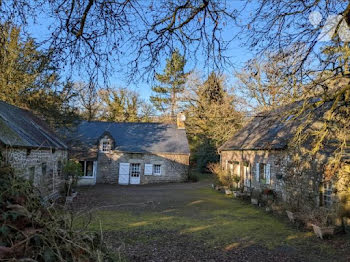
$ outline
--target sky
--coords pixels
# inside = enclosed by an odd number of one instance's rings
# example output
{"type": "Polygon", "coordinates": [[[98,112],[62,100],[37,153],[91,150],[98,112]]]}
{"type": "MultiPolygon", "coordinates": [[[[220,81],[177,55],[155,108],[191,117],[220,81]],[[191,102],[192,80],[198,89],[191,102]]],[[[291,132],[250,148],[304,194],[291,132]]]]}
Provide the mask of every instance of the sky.
{"type": "MultiPolygon", "coordinates": [[[[237,70],[242,67],[247,60],[253,57],[253,53],[248,49],[246,44],[239,39],[235,39],[230,43],[229,48],[225,54],[230,57],[230,62],[234,66],[228,66],[223,72],[227,79],[229,85],[233,85],[235,80],[234,77],[234,70],[237,70]]],[[[152,94],[151,87],[156,83],[141,80],[134,83],[129,83],[124,75],[116,72],[110,77],[110,82],[112,86],[121,87],[125,87],[137,91],[144,100],[148,100],[150,95],[152,94]]],[[[30,26],[28,30],[30,35],[39,41],[49,38],[48,28],[53,21],[43,15],[36,21],[36,23],[30,26]]],[[[197,57],[198,61],[195,65],[192,61],[188,60],[185,69],[185,71],[195,70],[201,74],[206,75],[210,72],[210,68],[204,66],[205,56],[201,57],[197,57]]],[[[223,37],[226,39],[230,39],[239,32],[235,25],[230,25],[228,24],[224,32],[223,37]]],[[[242,5],[243,1],[237,0],[229,2],[239,8],[242,5]]],[[[78,75],[74,75],[74,80],[79,81],[87,81],[78,75]]],[[[158,68],[157,72],[161,72],[162,68],[158,68]]],[[[165,68],[165,63],[161,67],[165,68]]],[[[165,60],[167,57],[164,57],[164,62],[165,60]]]]}

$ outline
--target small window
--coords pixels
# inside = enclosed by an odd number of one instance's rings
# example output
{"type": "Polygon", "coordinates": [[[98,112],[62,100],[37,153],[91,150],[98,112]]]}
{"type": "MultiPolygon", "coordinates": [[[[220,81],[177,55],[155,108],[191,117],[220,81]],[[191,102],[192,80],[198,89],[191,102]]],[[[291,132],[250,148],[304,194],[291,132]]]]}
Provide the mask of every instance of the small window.
{"type": "Polygon", "coordinates": [[[321,206],[330,207],[332,206],[332,200],[333,186],[331,181],[325,181],[322,185],[320,195],[320,204],[321,206]]]}
{"type": "Polygon", "coordinates": [[[261,163],[257,163],[256,166],[256,180],[261,183],[264,184],[270,184],[271,182],[271,168],[270,164],[261,163]]]}
{"type": "Polygon", "coordinates": [[[109,150],[111,149],[110,142],[109,141],[103,141],[102,144],[102,151],[105,152],[111,151],[109,150]]]}
{"type": "Polygon", "coordinates": [[[29,182],[33,185],[35,181],[35,167],[30,167],[29,170],[29,182]]]}
{"type": "Polygon", "coordinates": [[[58,161],[57,164],[57,175],[58,177],[62,177],[62,161],[58,161]]]}
{"type": "Polygon", "coordinates": [[[27,149],[26,152],[26,156],[29,156],[31,153],[31,149],[27,149]]]}
{"type": "Polygon", "coordinates": [[[140,172],[141,168],[140,170],[141,165],[138,163],[132,163],[131,166],[131,177],[138,177],[140,176],[140,172]]]}
{"type": "Polygon", "coordinates": [[[259,172],[260,176],[259,178],[260,182],[262,182],[266,181],[266,164],[262,163],[260,163],[259,168],[259,172]]]}
{"type": "Polygon", "coordinates": [[[42,176],[46,176],[47,172],[47,164],[46,163],[42,163],[42,176]]]}
{"type": "Polygon", "coordinates": [[[156,164],[154,165],[153,166],[153,174],[156,175],[161,175],[161,165],[160,164],[156,164]]]}

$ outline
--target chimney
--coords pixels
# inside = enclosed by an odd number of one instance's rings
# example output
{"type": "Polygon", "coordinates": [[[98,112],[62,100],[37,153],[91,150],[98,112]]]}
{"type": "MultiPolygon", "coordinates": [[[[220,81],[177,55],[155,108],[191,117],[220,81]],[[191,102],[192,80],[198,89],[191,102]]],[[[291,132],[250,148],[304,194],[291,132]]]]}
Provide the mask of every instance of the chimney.
{"type": "Polygon", "coordinates": [[[180,129],[185,129],[185,125],[186,115],[182,112],[181,112],[177,114],[177,128],[180,129]]]}

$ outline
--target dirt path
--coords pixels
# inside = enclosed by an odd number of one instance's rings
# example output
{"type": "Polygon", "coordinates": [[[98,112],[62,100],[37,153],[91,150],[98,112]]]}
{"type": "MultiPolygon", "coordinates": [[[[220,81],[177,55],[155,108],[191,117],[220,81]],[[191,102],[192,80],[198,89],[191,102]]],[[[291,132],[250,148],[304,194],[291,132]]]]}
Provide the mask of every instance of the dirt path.
{"type": "Polygon", "coordinates": [[[91,211],[92,220],[89,226],[90,230],[103,231],[103,236],[112,249],[119,252],[130,261],[350,261],[350,255],[343,252],[339,253],[331,242],[317,240],[312,233],[298,231],[285,222],[263,211],[239,200],[231,199],[211,189],[208,181],[191,183],[137,186],[98,185],[94,187],[80,188],[75,207],[84,218],[88,218],[86,211],[91,211]]]}

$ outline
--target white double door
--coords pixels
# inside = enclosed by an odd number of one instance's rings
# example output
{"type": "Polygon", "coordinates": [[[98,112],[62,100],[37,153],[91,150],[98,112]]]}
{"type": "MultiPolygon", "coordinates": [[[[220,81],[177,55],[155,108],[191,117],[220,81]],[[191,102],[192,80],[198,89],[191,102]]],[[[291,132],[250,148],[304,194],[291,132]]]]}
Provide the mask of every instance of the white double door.
{"type": "Polygon", "coordinates": [[[140,177],[141,165],[139,164],[131,164],[130,166],[130,163],[120,163],[119,166],[119,178],[118,183],[122,185],[135,184],[140,184],[140,177]]]}

